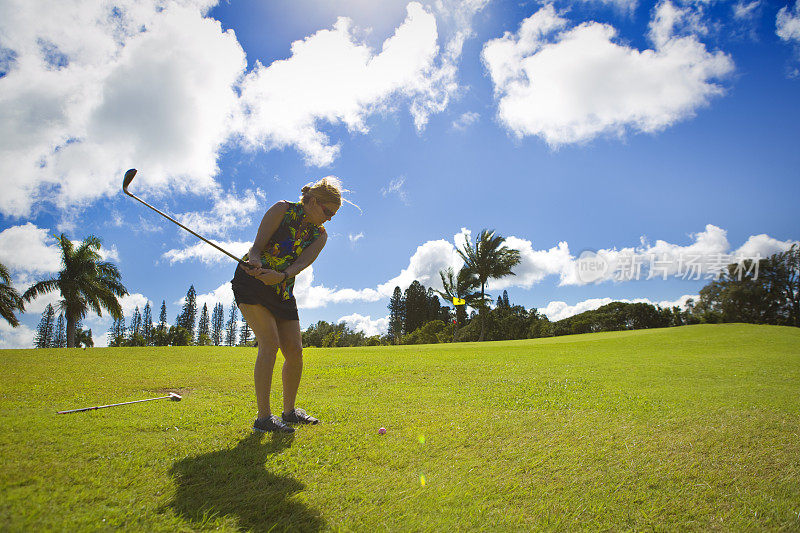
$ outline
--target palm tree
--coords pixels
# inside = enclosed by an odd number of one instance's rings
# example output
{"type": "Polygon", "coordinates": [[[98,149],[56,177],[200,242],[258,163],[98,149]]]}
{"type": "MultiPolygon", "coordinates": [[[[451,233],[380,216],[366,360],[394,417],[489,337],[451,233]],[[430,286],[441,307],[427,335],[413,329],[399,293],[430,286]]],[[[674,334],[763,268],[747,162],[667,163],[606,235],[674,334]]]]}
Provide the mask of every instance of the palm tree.
{"type": "Polygon", "coordinates": [[[94,347],[91,329],[85,329],[78,327],[76,331],[75,338],[75,347],[94,347]]]}
{"type": "Polygon", "coordinates": [[[476,277],[468,268],[461,268],[456,276],[451,266],[446,269],[439,271],[444,290],[442,291],[436,291],[441,297],[452,303],[454,298],[459,298],[465,300],[465,305],[461,306],[455,306],[458,324],[463,324],[466,317],[466,306],[477,307],[477,302],[480,301],[480,295],[472,290],[478,287],[478,281],[476,277]]]}
{"type": "Polygon", "coordinates": [[[509,248],[504,245],[505,238],[495,234],[494,230],[483,229],[477,238],[474,248],[465,236],[464,249],[456,249],[464,262],[466,267],[477,279],[481,288],[479,305],[481,318],[481,328],[480,341],[484,340],[485,326],[485,313],[486,303],[485,284],[490,279],[495,279],[515,274],[510,270],[520,262],[520,252],[509,248]]]}
{"type": "Polygon", "coordinates": [[[6,266],[0,263],[0,314],[12,327],[16,327],[20,324],[14,313],[17,311],[24,312],[24,302],[15,289],[11,285],[11,281],[9,272],[6,266]]]}
{"type": "Polygon", "coordinates": [[[32,286],[21,297],[27,302],[41,294],[45,294],[58,289],[62,297],[58,307],[64,312],[67,322],[67,347],[74,347],[77,325],[86,315],[89,309],[102,317],[102,309],[106,309],[112,317],[118,319],[122,317],[122,310],[117,297],[128,295],[128,291],[121,283],[121,276],[116,266],[109,262],[102,261],[98,252],[101,246],[101,240],[94,236],[89,236],[75,249],[74,244],[63,233],[58,239],[62,254],[62,269],[55,278],[40,281],[32,286]]]}

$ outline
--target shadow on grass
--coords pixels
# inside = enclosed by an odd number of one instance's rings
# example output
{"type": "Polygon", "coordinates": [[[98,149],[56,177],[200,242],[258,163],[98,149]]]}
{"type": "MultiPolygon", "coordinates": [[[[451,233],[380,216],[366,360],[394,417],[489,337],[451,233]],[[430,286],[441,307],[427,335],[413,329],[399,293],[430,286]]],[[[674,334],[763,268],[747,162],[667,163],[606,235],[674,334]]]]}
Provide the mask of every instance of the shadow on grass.
{"type": "Polygon", "coordinates": [[[210,525],[218,518],[225,517],[235,518],[240,529],[257,532],[276,531],[318,531],[326,527],[325,522],[318,511],[289,498],[294,494],[304,489],[304,485],[292,477],[277,475],[266,470],[265,463],[269,456],[291,446],[294,435],[261,434],[255,433],[240,441],[235,448],[217,451],[184,459],[174,464],[170,472],[176,484],[176,495],[170,506],[177,515],[192,522],[197,526],[210,525]]]}

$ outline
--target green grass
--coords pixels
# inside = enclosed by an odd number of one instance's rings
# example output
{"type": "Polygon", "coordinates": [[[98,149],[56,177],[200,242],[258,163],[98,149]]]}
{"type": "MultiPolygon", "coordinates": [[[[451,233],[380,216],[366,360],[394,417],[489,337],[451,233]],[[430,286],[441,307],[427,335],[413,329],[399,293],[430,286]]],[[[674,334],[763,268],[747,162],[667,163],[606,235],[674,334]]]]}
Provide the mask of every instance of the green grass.
{"type": "MultiPolygon", "coordinates": [[[[174,531],[393,530],[434,531],[485,530],[800,530],[800,328],[728,324],[594,334],[525,341],[342,349],[307,349],[298,405],[324,420],[320,426],[300,428],[292,439],[253,436],[250,429],[255,412],[252,377],[255,348],[132,348],[73,350],[13,350],[1,352],[0,531],[85,530],[174,531]],[[58,416],[56,410],[147,398],[170,390],[185,394],[182,403],[161,401],[58,416]]],[[[280,408],[280,373],[276,364],[272,408],[280,408]]]]}

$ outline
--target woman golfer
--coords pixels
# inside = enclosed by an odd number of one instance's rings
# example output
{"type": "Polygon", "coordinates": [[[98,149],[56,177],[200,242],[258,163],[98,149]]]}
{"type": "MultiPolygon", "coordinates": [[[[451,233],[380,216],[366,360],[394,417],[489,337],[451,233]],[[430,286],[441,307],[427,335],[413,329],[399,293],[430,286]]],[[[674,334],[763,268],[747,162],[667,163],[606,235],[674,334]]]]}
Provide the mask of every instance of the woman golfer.
{"type": "Polygon", "coordinates": [[[251,249],[244,259],[250,267],[237,266],[232,285],[235,301],[258,340],[258,351],[254,372],[258,417],[254,423],[254,430],[265,432],[293,432],[294,428],[288,424],[315,424],[320,421],[297,408],[295,403],[302,372],[302,341],[296,302],[293,293],[295,276],[313,263],[325,245],[327,237],[323,224],[331,219],[341,206],[343,189],[336,178],[328,177],[302,188],[301,200],[295,203],[281,201],[273,205],[264,216],[251,249]],[[271,414],[270,405],[271,381],[278,348],[285,358],[282,370],[283,396],[283,411],[280,418],[271,414]]]}

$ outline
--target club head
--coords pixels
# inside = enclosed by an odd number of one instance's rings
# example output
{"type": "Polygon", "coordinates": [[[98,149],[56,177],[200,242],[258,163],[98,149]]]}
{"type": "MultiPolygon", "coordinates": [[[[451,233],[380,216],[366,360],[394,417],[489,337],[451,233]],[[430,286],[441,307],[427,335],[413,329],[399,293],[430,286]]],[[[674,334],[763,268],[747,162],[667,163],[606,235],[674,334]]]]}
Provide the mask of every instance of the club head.
{"type": "Polygon", "coordinates": [[[128,193],[127,188],[134,178],[138,170],[134,169],[130,169],[125,173],[123,183],[123,188],[124,192],[128,193]]]}
{"type": "Polygon", "coordinates": [[[169,394],[171,402],[172,401],[181,401],[182,397],[179,394],[171,392],[169,394]]]}

